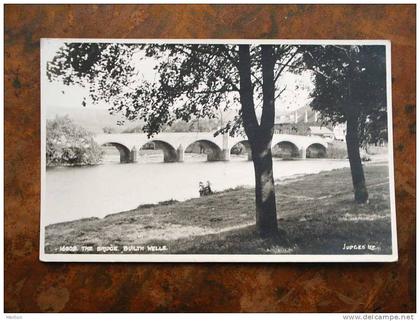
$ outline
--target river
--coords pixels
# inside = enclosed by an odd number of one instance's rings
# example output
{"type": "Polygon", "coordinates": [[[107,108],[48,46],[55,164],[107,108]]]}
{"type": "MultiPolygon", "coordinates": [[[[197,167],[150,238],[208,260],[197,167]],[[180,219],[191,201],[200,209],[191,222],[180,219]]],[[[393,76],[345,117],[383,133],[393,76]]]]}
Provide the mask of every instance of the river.
{"type": "MultiPolygon", "coordinates": [[[[185,161],[181,163],[163,163],[161,154],[139,157],[139,163],[123,164],[118,163],[119,155],[108,155],[103,165],[84,167],[67,167],[50,169],[46,170],[46,188],[43,221],[44,225],[90,217],[103,217],[109,214],[132,209],[142,204],[155,203],[162,201],[173,199],[181,201],[191,198],[198,197],[198,185],[200,181],[210,181],[213,190],[218,191],[239,186],[254,186],[254,176],[253,165],[243,157],[232,155],[232,160],[225,162],[205,162],[205,156],[194,154],[185,154],[185,161]]],[[[284,160],[273,158],[273,165],[274,176],[276,180],[285,178],[300,174],[307,174],[349,166],[348,160],[313,159],[299,160],[284,160]]]]}

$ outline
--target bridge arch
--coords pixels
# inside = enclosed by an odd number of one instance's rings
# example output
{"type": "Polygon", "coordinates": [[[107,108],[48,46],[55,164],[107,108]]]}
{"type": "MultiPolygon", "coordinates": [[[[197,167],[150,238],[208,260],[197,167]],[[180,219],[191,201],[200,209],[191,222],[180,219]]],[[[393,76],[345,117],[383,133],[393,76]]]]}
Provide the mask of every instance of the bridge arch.
{"type": "Polygon", "coordinates": [[[325,145],[320,143],[311,143],[306,149],[306,158],[326,158],[327,154],[327,149],[325,145]]]}
{"type": "Polygon", "coordinates": [[[248,140],[244,139],[235,143],[230,149],[230,154],[235,154],[240,155],[238,154],[246,153],[248,157],[248,160],[252,160],[252,154],[250,144],[248,140]]]}
{"type": "Polygon", "coordinates": [[[164,162],[175,162],[179,161],[179,156],[177,150],[169,143],[165,141],[161,140],[151,140],[141,146],[141,150],[142,149],[147,145],[152,143],[154,145],[155,149],[159,149],[163,151],[164,162]]]}
{"type": "Polygon", "coordinates": [[[283,140],[276,142],[272,147],[272,153],[273,157],[278,157],[286,159],[295,158],[300,157],[300,151],[298,146],[294,143],[288,140],[283,140]]]}
{"type": "Polygon", "coordinates": [[[120,163],[127,163],[131,162],[131,157],[130,159],[131,154],[130,153],[130,149],[125,145],[121,143],[115,142],[109,141],[111,142],[106,142],[101,144],[101,146],[112,146],[116,148],[119,151],[120,155],[120,163]]]}
{"type": "Polygon", "coordinates": [[[203,150],[206,155],[207,153],[207,161],[217,161],[224,160],[223,153],[222,149],[215,143],[209,140],[205,139],[199,139],[189,144],[185,149],[185,150],[189,150],[193,144],[198,144],[203,150]]]}

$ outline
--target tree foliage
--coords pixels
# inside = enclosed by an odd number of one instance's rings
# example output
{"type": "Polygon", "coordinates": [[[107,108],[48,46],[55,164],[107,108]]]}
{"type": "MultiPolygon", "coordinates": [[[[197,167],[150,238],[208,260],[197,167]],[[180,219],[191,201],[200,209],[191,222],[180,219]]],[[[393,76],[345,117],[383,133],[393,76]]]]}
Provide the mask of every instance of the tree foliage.
{"type": "Polygon", "coordinates": [[[83,128],[74,124],[68,116],[60,117],[57,116],[54,120],[47,120],[46,129],[46,163],[48,167],[68,165],[74,166],[99,164],[98,163],[102,160],[103,152],[101,148],[93,139],[92,134],[83,128]]]}
{"type": "MultiPolygon", "coordinates": [[[[151,136],[178,120],[186,122],[199,118],[218,119],[220,111],[236,108],[238,112],[234,119],[227,122],[220,132],[228,132],[232,135],[239,131],[242,124],[239,91],[239,45],[183,44],[138,44],[94,43],[67,43],[47,65],[47,73],[50,80],[58,80],[68,85],[75,84],[90,87],[89,101],[93,103],[104,101],[109,104],[109,112],[122,114],[128,120],[141,120],[145,123],[143,130],[151,136]],[[140,78],[139,62],[143,64],[151,63],[156,74],[155,79],[140,78]]],[[[300,58],[296,47],[287,45],[274,46],[275,64],[275,78],[277,94],[281,92],[280,75],[286,70],[300,66],[300,58]]],[[[261,58],[261,46],[251,46],[250,61],[252,83],[257,112],[262,109],[263,86],[261,58]]]]}
{"type": "Polygon", "coordinates": [[[328,45],[326,46],[306,46],[302,49],[304,60],[309,68],[314,71],[314,77],[315,87],[311,94],[313,98],[311,107],[320,112],[324,121],[334,124],[353,120],[358,124],[359,142],[361,146],[386,139],[387,133],[386,72],[385,46],[374,45],[366,46],[338,46],[328,45]]]}

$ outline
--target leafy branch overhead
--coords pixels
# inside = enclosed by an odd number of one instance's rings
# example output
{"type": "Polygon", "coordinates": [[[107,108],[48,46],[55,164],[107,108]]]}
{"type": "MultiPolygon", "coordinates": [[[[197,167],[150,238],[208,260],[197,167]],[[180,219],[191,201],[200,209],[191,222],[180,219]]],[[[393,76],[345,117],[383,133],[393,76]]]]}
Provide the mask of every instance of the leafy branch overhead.
{"type": "Polygon", "coordinates": [[[315,86],[311,95],[313,99],[311,105],[312,109],[319,111],[325,122],[334,124],[347,122],[351,121],[357,123],[359,135],[360,145],[375,143],[379,140],[386,140],[387,132],[386,69],[385,46],[373,45],[367,46],[345,46],[331,45],[329,46],[303,46],[302,51],[304,60],[308,68],[314,72],[314,80],[315,86]]]}
{"type": "MultiPolygon", "coordinates": [[[[221,112],[234,109],[238,111],[236,117],[226,122],[218,133],[229,132],[232,136],[242,128],[242,116],[240,108],[239,49],[239,45],[199,44],[163,44],[67,43],[48,64],[47,71],[49,80],[58,80],[67,85],[75,84],[89,88],[89,100],[93,103],[104,102],[108,104],[110,113],[120,113],[128,120],[142,119],[145,123],[144,130],[150,135],[158,133],[164,125],[170,125],[176,120],[189,121],[193,118],[218,118],[221,112]],[[142,68],[148,64],[156,74],[153,79],[142,77],[142,68]]],[[[286,71],[302,69],[302,56],[298,51],[298,47],[287,45],[275,45],[273,49],[274,69],[277,97],[285,86],[280,84],[280,75],[286,71]]],[[[261,107],[263,92],[261,46],[250,46],[250,67],[253,93],[256,109],[261,107]]]]}

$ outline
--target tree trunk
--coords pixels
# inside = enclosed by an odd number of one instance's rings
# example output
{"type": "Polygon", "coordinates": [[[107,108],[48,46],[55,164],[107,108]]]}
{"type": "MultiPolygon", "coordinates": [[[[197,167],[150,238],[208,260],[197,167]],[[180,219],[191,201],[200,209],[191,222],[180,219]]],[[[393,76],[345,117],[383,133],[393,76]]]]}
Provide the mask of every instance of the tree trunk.
{"type": "Polygon", "coordinates": [[[276,209],[275,190],[272,165],[271,142],[266,143],[252,149],[252,153],[255,175],[255,188],[256,210],[256,227],[260,235],[264,237],[274,235],[278,232],[277,213],[276,209]]]}
{"type": "Polygon", "coordinates": [[[368,194],[365,181],[364,172],[361,160],[359,146],[359,140],[357,124],[357,119],[354,117],[348,117],[347,122],[347,131],[346,138],[347,150],[349,159],[352,178],[353,183],[354,195],[355,201],[360,204],[368,202],[368,194]]]}
{"type": "Polygon", "coordinates": [[[255,175],[256,220],[256,227],[259,234],[263,237],[271,236],[277,234],[278,230],[274,182],[272,166],[271,143],[274,125],[274,62],[272,46],[262,46],[263,95],[263,110],[260,123],[259,125],[255,113],[253,94],[253,88],[251,80],[251,69],[249,45],[239,45],[239,52],[240,97],[242,108],[242,115],[244,128],[249,140],[253,159],[255,175]]]}

